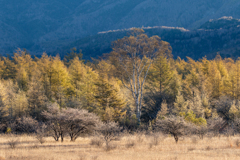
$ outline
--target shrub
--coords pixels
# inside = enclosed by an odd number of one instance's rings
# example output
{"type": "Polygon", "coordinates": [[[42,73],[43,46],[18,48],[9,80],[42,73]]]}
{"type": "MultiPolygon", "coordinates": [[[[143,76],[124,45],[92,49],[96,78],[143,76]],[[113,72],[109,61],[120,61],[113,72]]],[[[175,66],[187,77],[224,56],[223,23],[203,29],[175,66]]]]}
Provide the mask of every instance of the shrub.
{"type": "Polygon", "coordinates": [[[103,144],[103,140],[101,138],[95,137],[91,139],[91,143],[89,144],[94,145],[95,145],[99,147],[101,147],[103,144]]]}
{"type": "Polygon", "coordinates": [[[7,129],[7,125],[5,123],[1,123],[0,121],[0,133],[6,133],[7,129]]]}
{"type": "Polygon", "coordinates": [[[100,127],[99,130],[102,134],[106,145],[107,150],[109,150],[109,149],[113,147],[108,145],[111,141],[116,139],[119,135],[119,133],[121,129],[118,125],[117,123],[113,122],[105,122],[107,123],[103,123],[98,127],[100,127]]]}
{"type": "Polygon", "coordinates": [[[234,121],[234,129],[236,133],[240,133],[240,118],[236,118],[234,121]]]}
{"type": "Polygon", "coordinates": [[[62,112],[66,117],[65,122],[66,120],[66,126],[67,132],[69,135],[71,139],[71,141],[75,141],[81,134],[91,133],[97,129],[97,125],[99,124],[99,119],[95,114],[91,113],[90,113],[86,110],[80,109],[82,110],[70,108],[66,108],[68,109],[64,109],[62,112]]]}
{"type": "Polygon", "coordinates": [[[117,146],[112,144],[108,144],[105,149],[107,150],[105,151],[109,151],[117,148],[117,146]]]}
{"type": "Polygon", "coordinates": [[[161,120],[157,120],[156,124],[155,125],[155,129],[158,130],[162,131],[163,133],[170,134],[173,136],[177,144],[179,137],[185,134],[187,134],[192,127],[192,126],[185,122],[185,120],[181,117],[180,117],[171,116],[161,120]]]}
{"type": "Polygon", "coordinates": [[[236,146],[239,147],[240,147],[240,140],[238,138],[235,142],[236,146]]]}
{"type": "Polygon", "coordinates": [[[132,140],[128,140],[125,146],[127,147],[125,148],[131,148],[135,146],[135,142],[132,140]]]}
{"type": "Polygon", "coordinates": [[[18,139],[12,135],[10,135],[10,139],[8,140],[8,144],[11,149],[15,149],[18,143],[18,139]]]}
{"type": "Polygon", "coordinates": [[[207,123],[208,125],[208,131],[213,133],[215,137],[216,136],[220,133],[219,132],[220,128],[222,127],[224,123],[226,123],[222,118],[216,117],[217,118],[208,119],[207,123]]]}
{"type": "Polygon", "coordinates": [[[10,134],[12,131],[13,130],[9,127],[8,126],[5,133],[8,134],[10,134]]]}
{"type": "Polygon", "coordinates": [[[154,146],[157,146],[159,143],[160,139],[160,135],[158,133],[154,133],[150,136],[152,137],[151,142],[154,146]]]}
{"type": "Polygon", "coordinates": [[[37,134],[36,138],[42,145],[45,141],[45,138],[47,130],[47,127],[44,123],[40,125],[39,126],[37,130],[37,134]]]}
{"type": "Polygon", "coordinates": [[[198,141],[197,137],[192,137],[191,139],[192,143],[197,144],[198,142],[198,141]]]}
{"type": "Polygon", "coordinates": [[[39,142],[41,144],[45,143],[45,140],[44,136],[40,135],[37,135],[36,138],[39,142]]]}
{"type": "Polygon", "coordinates": [[[203,117],[197,118],[196,119],[196,115],[192,112],[194,111],[191,111],[187,113],[184,117],[185,120],[189,122],[196,124],[194,125],[202,126],[207,125],[207,123],[206,119],[202,118],[203,117]]]}
{"type": "Polygon", "coordinates": [[[47,120],[47,124],[52,136],[53,136],[56,141],[58,141],[60,137],[62,142],[66,133],[67,134],[68,133],[71,138],[71,141],[75,141],[80,135],[81,134],[88,133],[93,131],[96,129],[98,122],[99,124],[99,119],[96,115],[92,113],[88,113],[88,111],[86,110],[81,109],[65,108],[60,109],[58,105],[57,104],[53,104],[48,107],[48,110],[43,112],[42,114],[47,120]]]}
{"type": "Polygon", "coordinates": [[[206,135],[208,131],[208,127],[206,126],[197,126],[196,130],[196,134],[199,135],[199,136],[202,140],[205,134],[206,135]]]}
{"type": "Polygon", "coordinates": [[[145,133],[146,132],[141,131],[137,131],[136,134],[136,139],[138,143],[142,143],[144,141],[145,133]]]}
{"type": "Polygon", "coordinates": [[[8,129],[9,133],[11,128],[12,131],[14,131],[18,133],[36,133],[36,130],[38,126],[38,122],[34,119],[30,117],[27,117],[23,116],[23,117],[16,119],[16,121],[9,126],[11,126],[9,130],[8,129]]]}

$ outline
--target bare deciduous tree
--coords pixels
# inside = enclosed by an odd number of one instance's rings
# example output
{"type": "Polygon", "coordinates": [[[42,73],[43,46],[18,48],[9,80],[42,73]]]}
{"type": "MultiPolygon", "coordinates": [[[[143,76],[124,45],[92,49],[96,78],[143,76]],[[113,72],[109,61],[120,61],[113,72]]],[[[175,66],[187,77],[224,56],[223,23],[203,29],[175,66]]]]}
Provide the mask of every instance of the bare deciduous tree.
{"type": "Polygon", "coordinates": [[[48,107],[48,111],[45,111],[42,113],[48,121],[48,124],[47,122],[49,128],[52,133],[52,135],[57,142],[60,137],[61,137],[61,141],[63,141],[65,134],[69,134],[71,141],[75,141],[78,137],[80,134],[90,132],[96,129],[98,122],[99,124],[99,119],[95,114],[91,113],[90,113],[86,110],[81,109],[65,108],[60,109],[60,107],[56,104],[52,104],[52,105],[48,107]]]}
{"type": "Polygon", "coordinates": [[[64,115],[65,113],[66,119],[65,118],[66,123],[66,128],[69,135],[71,139],[71,141],[75,141],[79,136],[80,134],[92,132],[92,131],[96,130],[97,124],[99,123],[99,119],[95,114],[91,113],[90,113],[86,110],[82,110],[70,108],[67,108],[62,111],[64,115]]]}
{"type": "Polygon", "coordinates": [[[240,118],[236,118],[234,121],[234,131],[239,134],[240,132],[240,118]]]}
{"type": "Polygon", "coordinates": [[[100,126],[99,130],[102,134],[104,138],[106,145],[107,149],[108,147],[110,142],[116,138],[121,129],[118,125],[117,123],[113,122],[105,122],[107,123],[102,123],[100,126]]]}
{"type": "Polygon", "coordinates": [[[55,103],[49,106],[47,111],[42,112],[42,115],[48,120],[47,125],[51,135],[57,142],[61,136],[61,141],[63,141],[64,135],[66,130],[65,123],[64,119],[66,118],[60,111],[60,110],[59,106],[55,103]]]}
{"type": "Polygon", "coordinates": [[[232,117],[230,113],[229,112],[233,103],[233,100],[230,100],[232,99],[226,96],[221,96],[219,99],[212,102],[216,108],[219,115],[226,121],[231,121],[232,119],[232,117]]]}
{"type": "Polygon", "coordinates": [[[141,29],[133,29],[131,37],[125,37],[114,42],[113,45],[113,50],[110,54],[110,59],[116,67],[118,71],[119,76],[122,80],[124,86],[130,90],[134,99],[136,108],[136,115],[139,123],[140,121],[141,111],[143,95],[143,89],[146,78],[150,67],[159,54],[163,52],[167,52],[171,51],[169,43],[161,40],[158,36],[149,37],[145,34],[142,33],[145,32],[141,29]]]}
{"type": "Polygon", "coordinates": [[[17,119],[16,120],[15,122],[11,124],[11,130],[19,133],[35,133],[37,129],[38,125],[38,122],[34,119],[30,117],[24,117],[26,116],[22,117],[17,119]]]}
{"type": "Polygon", "coordinates": [[[37,136],[36,134],[36,138],[42,145],[45,141],[45,137],[47,134],[47,127],[44,123],[40,123],[42,124],[39,124],[37,129],[36,132],[37,136]]]}
{"type": "Polygon", "coordinates": [[[207,124],[208,122],[208,131],[213,133],[215,137],[216,136],[219,134],[219,130],[226,124],[226,120],[225,122],[222,118],[219,117],[215,117],[217,118],[208,119],[207,124]]]}
{"type": "Polygon", "coordinates": [[[197,133],[202,140],[205,134],[206,135],[208,131],[208,127],[206,126],[197,126],[196,129],[196,135],[197,133]]]}
{"type": "Polygon", "coordinates": [[[177,143],[180,136],[187,134],[190,131],[188,130],[192,127],[187,123],[186,123],[184,119],[181,117],[179,117],[171,116],[161,120],[157,120],[157,121],[155,125],[155,129],[162,131],[164,133],[173,135],[176,142],[177,143]]]}

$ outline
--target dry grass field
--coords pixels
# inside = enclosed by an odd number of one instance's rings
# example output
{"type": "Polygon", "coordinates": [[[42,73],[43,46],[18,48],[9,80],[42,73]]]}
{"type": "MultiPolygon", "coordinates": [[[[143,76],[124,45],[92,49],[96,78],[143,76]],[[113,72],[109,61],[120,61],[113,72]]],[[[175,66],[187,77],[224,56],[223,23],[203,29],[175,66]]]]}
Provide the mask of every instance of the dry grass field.
{"type": "Polygon", "coordinates": [[[177,145],[172,137],[165,137],[161,136],[159,137],[140,135],[128,135],[123,137],[116,141],[112,141],[111,144],[112,149],[110,151],[106,151],[106,146],[103,144],[102,146],[92,145],[94,137],[80,138],[75,142],[68,142],[70,141],[67,137],[64,142],[55,142],[53,138],[49,137],[45,139],[45,143],[41,144],[38,141],[35,136],[16,136],[12,137],[7,135],[0,135],[0,160],[4,159],[9,160],[133,160],[194,160],[209,160],[207,159],[216,160],[240,160],[240,137],[237,136],[233,137],[206,137],[202,140],[196,137],[181,138],[177,145]],[[16,144],[16,145],[11,148],[10,144],[16,144]]]}

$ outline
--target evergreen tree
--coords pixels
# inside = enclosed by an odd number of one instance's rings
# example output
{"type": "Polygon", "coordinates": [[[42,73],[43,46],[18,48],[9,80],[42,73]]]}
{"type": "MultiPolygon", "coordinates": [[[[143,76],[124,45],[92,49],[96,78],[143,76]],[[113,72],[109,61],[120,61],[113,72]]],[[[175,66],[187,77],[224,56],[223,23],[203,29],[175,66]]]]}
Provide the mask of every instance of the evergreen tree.
{"type": "Polygon", "coordinates": [[[177,115],[181,115],[185,113],[187,113],[188,109],[189,101],[186,101],[180,91],[178,91],[178,93],[176,97],[176,99],[174,103],[174,107],[173,112],[177,115]]]}
{"type": "Polygon", "coordinates": [[[101,116],[103,120],[108,121],[114,120],[115,121],[119,121],[120,119],[125,113],[123,110],[125,103],[121,97],[119,96],[118,91],[114,86],[109,83],[102,77],[100,77],[99,81],[95,84],[97,87],[97,92],[95,96],[95,97],[97,101],[97,107],[95,112],[101,116]],[[110,112],[112,112],[110,117],[109,111],[110,112]],[[113,119],[108,119],[108,118],[112,118],[113,119]]]}
{"type": "Polygon", "coordinates": [[[42,120],[41,112],[45,110],[46,110],[48,100],[46,95],[45,94],[44,88],[40,80],[39,82],[39,79],[41,79],[41,75],[39,70],[35,70],[35,72],[31,80],[31,82],[29,82],[29,88],[27,92],[28,104],[28,111],[30,115],[34,118],[38,120],[42,120]]]}
{"type": "Polygon", "coordinates": [[[1,78],[6,79],[15,79],[17,74],[17,67],[9,57],[3,57],[4,64],[5,66],[3,71],[2,76],[1,78]]]}
{"type": "Polygon", "coordinates": [[[4,84],[0,81],[0,122],[4,121],[5,119],[5,122],[8,115],[8,106],[9,108],[8,104],[9,106],[8,102],[8,98],[9,98],[7,93],[7,89],[4,84]]]}
{"type": "Polygon", "coordinates": [[[0,57],[0,79],[2,79],[4,71],[6,67],[6,66],[3,59],[0,57]]]}
{"type": "Polygon", "coordinates": [[[77,57],[72,60],[70,65],[69,68],[70,80],[72,85],[73,85],[75,97],[81,101],[82,103],[82,107],[89,110],[89,111],[93,111],[95,106],[95,100],[94,96],[96,91],[96,87],[95,84],[97,80],[98,76],[98,74],[94,71],[88,66],[87,66],[80,60],[77,57]]]}

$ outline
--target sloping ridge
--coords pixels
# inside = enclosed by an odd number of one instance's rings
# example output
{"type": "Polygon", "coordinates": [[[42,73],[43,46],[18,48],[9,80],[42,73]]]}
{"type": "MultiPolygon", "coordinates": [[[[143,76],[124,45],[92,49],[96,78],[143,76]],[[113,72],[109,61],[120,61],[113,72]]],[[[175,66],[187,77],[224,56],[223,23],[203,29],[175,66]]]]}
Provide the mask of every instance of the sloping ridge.
{"type": "MultiPolygon", "coordinates": [[[[234,58],[240,56],[240,20],[229,17],[223,17],[216,20],[211,20],[202,25],[199,29],[191,30],[179,27],[169,27],[163,26],[147,27],[143,27],[143,28],[148,36],[158,35],[163,40],[169,42],[173,49],[173,54],[175,58],[179,57],[184,58],[187,56],[197,60],[198,59],[206,56],[211,59],[215,57],[218,52],[224,57],[230,57],[234,58]]],[[[69,52],[69,49],[74,47],[78,49],[82,49],[85,58],[89,60],[91,56],[95,58],[102,55],[102,53],[107,53],[111,51],[111,42],[128,35],[128,32],[132,29],[120,29],[118,30],[113,30],[100,32],[96,35],[83,38],[72,42],[66,41],[67,42],[61,41],[61,48],[54,50],[50,53],[54,54],[59,53],[63,56],[67,52],[69,52]]],[[[44,44],[40,44],[46,48],[51,47],[51,44],[44,44]]]]}
{"type": "Polygon", "coordinates": [[[11,0],[11,2],[7,1],[0,1],[0,20],[5,24],[0,29],[3,33],[7,28],[4,26],[9,26],[15,30],[17,34],[12,34],[9,30],[4,34],[0,35],[0,43],[5,43],[7,47],[4,50],[0,45],[0,49],[3,53],[1,54],[12,53],[18,47],[27,49],[33,54],[39,54],[45,51],[48,52],[52,52],[61,47],[56,45],[64,43],[67,41],[71,42],[92,35],[94,35],[101,31],[121,29],[134,27],[161,26],[163,25],[177,27],[184,27],[190,29],[196,29],[209,19],[215,19],[224,16],[232,16],[236,18],[240,18],[240,1],[234,0],[202,0],[200,1],[186,0],[121,0],[117,1],[113,0],[73,0],[69,1],[65,0],[24,0],[20,1],[16,0],[11,0]],[[42,46],[43,43],[47,43],[52,44],[52,48],[42,46]],[[2,39],[12,39],[6,44],[2,39]],[[14,35],[18,35],[16,39],[14,35]]]}

